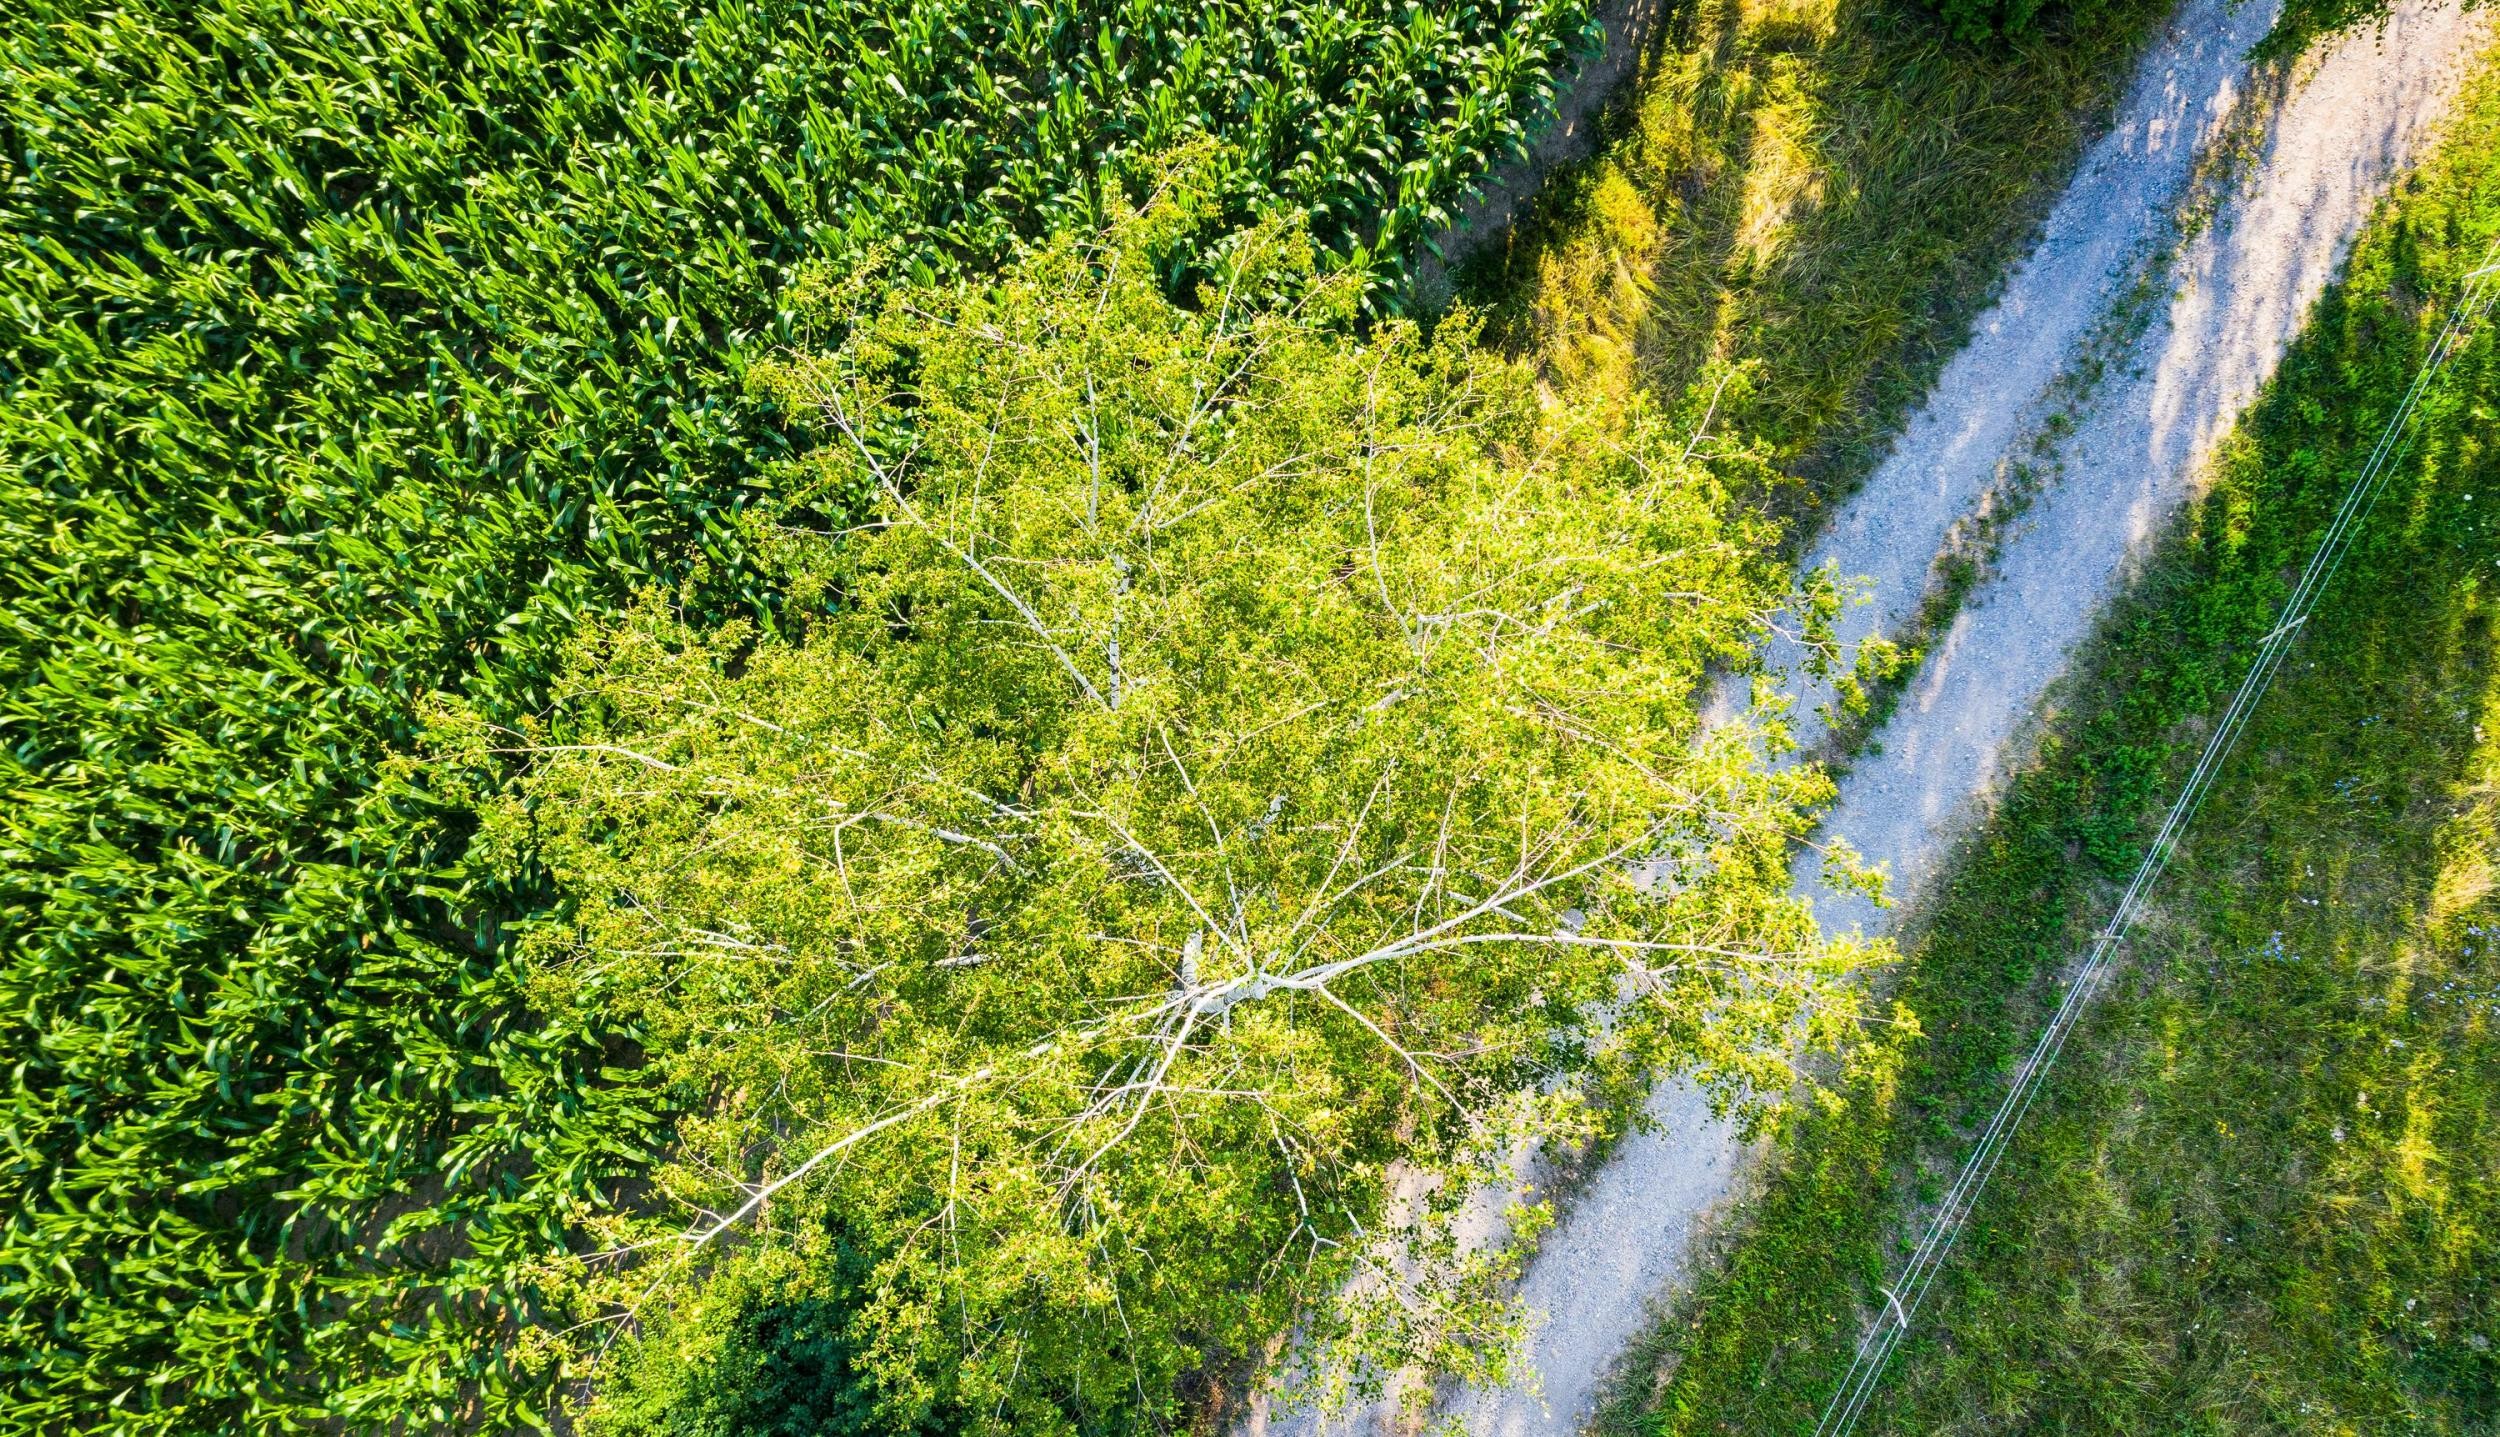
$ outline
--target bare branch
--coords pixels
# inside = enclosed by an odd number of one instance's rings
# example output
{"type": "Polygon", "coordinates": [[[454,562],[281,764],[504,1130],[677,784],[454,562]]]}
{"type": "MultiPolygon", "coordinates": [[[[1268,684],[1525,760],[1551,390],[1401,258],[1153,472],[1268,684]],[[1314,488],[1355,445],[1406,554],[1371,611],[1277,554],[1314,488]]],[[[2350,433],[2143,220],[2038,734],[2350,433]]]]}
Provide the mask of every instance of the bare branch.
{"type": "Polygon", "coordinates": [[[876,479],[881,488],[904,516],[948,553],[958,559],[1017,612],[1027,626],[1090,700],[1107,710],[1110,706],[1090,679],[1085,676],[1035,612],[983,562],[930,525],[857,433],[837,395],[828,394],[826,403],[835,423],[876,479]]]}

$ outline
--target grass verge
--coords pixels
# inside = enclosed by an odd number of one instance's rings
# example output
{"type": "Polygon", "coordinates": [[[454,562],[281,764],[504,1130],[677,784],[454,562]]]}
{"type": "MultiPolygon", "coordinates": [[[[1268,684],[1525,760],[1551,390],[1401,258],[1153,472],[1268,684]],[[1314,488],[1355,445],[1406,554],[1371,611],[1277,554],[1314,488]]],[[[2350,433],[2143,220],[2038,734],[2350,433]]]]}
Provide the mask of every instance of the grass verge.
{"type": "MultiPolygon", "coordinates": [[[[2211,797],[2115,987],[2096,1008],[1977,1214],[1861,1431],[2475,1432],[2500,1406],[2500,1128],[2485,1117],[2500,1085],[2500,911],[2491,898],[2500,864],[2500,595],[2500,454],[2488,440],[2500,396],[2500,356],[2483,336],[2424,410],[2417,443],[2211,797]]],[[[2500,73],[2487,72],[2462,98],[2448,143],[2393,197],[2146,579],[2106,628],[2077,694],[1910,946],[1900,995],[1925,1030],[1901,1029],[1845,1110],[1796,1123],[1726,1265],[1644,1356],[1658,1378],[1606,1419],[1613,1432],[1810,1432],[1919,1207],[1938,1193],[2039,1020],[2044,995],[2139,854],[2139,845],[2415,364],[2455,285],[2500,230],[2500,73]]]]}
{"type": "Polygon", "coordinates": [[[1497,340],[1536,356],[1550,383],[1569,393],[1644,391],[1711,424],[1714,448],[1767,460],[1767,503],[1800,518],[1854,488],[1986,304],[2125,78],[2137,45],[2169,7],[2163,0],[2119,0],[2047,23],[2023,37],[1976,46],[1953,41],[1927,9],[1909,0],[1695,0],[1663,21],[1624,96],[1603,116],[1598,154],[1554,176],[1530,215],[1458,271],[1455,296],[1489,315],[1497,340]]]}

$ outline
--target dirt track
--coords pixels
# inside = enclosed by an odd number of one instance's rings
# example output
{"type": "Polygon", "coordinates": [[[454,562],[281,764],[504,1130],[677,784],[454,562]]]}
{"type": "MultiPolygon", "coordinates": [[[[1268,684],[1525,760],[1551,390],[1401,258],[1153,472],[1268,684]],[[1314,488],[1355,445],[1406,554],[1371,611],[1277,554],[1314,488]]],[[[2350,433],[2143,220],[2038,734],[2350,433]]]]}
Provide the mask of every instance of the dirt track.
{"type": "MultiPolygon", "coordinates": [[[[1870,482],[1833,520],[1810,561],[1867,581],[1873,600],[1848,615],[1846,635],[1899,634],[1920,610],[1938,554],[1969,542],[1971,518],[2020,495],[2019,516],[1992,535],[1985,576],[1938,635],[1888,723],[1847,774],[1826,826],[1890,868],[1896,895],[1917,896],[2023,752],[2026,724],[2147,545],[2191,492],[2211,451],[2270,374],[2380,194],[2432,132],[2491,27],[2445,6],[2408,4],[2383,35],[2358,34],[2298,67],[2287,86],[2251,74],[2245,56],[2270,25],[2273,4],[2186,0],[2142,62],[2112,130],[2087,156],[2036,245],[1870,482]],[[2227,172],[2197,165],[2229,141],[2254,140],[2227,172]],[[2183,211],[2211,216],[2183,236],[2183,211]]],[[[1521,1288],[1541,1322],[1525,1355],[1542,1395],[1523,1387],[1450,1393],[1438,1410],[1478,1437],[1524,1437],[1578,1431],[1621,1353],[1688,1273],[1697,1234],[1741,1189],[1746,1153],[1690,1087],[1667,1083],[1652,1100],[1657,1129],[1625,1142],[1545,1240],[1521,1288]]],[[[1886,913],[1806,880],[1828,928],[1882,931],[1886,913]]],[[[1301,1412],[1252,1419],[1250,1432],[1382,1431],[1381,1411],[1324,1422],[1301,1412]]],[[[1801,711],[1828,696],[1801,683],[1801,711]]]]}

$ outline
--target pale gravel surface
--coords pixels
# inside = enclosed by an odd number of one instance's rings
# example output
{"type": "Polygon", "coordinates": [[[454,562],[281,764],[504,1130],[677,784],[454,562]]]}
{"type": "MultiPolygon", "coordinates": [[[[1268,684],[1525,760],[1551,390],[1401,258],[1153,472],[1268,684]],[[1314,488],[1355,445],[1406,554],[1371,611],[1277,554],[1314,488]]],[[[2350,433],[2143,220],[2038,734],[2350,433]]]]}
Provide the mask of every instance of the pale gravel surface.
{"type": "MultiPolygon", "coordinates": [[[[2131,566],[2189,493],[2206,458],[2273,369],[2379,194],[2423,143],[2491,29],[2447,6],[2405,4],[2384,36],[2357,35],[2300,67],[2287,98],[2258,112],[2263,144],[2224,195],[2217,216],[2159,272],[2163,290],[2098,384],[2079,389],[2071,373],[2086,350],[2109,345],[2145,264],[2177,243],[2174,217],[2200,148],[2222,131],[2249,80],[2245,54],[2271,23],[2272,4],[2186,0],[2145,60],[2111,131],[2089,154],[2028,257],[1876,474],[1832,522],[1811,561],[1870,581],[1873,601],[1848,614],[1846,638],[1899,631],[1918,609],[1933,561],[1957,523],[2007,482],[2009,461],[2039,457],[2047,474],[1882,730],[1844,779],[1827,826],[1891,869],[1895,894],[1915,897],[2018,756],[2027,721],[2131,566]],[[2032,446],[2053,409],[2073,420],[2043,457],[2032,446]]],[[[1521,1289],[1541,1321],[1525,1356],[1541,1387],[1455,1393],[1441,1412],[1478,1437],[1577,1432],[1591,1411],[1611,1367],[1686,1275],[1697,1235],[1740,1192],[1748,1154],[1689,1085],[1667,1084],[1651,1100],[1655,1128],[1625,1141],[1542,1244],[1521,1289]]],[[[1384,1431],[1380,1411],[1321,1423],[1303,1411],[1250,1421],[1250,1432],[1384,1431]]],[[[1808,882],[1827,928],[1883,931],[1882,912],[1808,882]]],[[[1816,685],[1799,686],[1801,711],[1827,697],[1816,685]]]]}

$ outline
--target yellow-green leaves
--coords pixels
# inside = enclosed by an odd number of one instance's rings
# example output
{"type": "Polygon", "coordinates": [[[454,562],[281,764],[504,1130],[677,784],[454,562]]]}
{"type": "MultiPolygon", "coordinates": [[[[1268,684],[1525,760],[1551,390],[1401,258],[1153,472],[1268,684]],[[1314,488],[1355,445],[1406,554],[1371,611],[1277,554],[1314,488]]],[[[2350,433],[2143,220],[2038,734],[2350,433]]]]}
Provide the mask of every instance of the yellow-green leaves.
{"type": "MultiPolygon", "coordinates": [[[[759,520],[762,543],[840,598],[791,641],[702,633],[657,598],[583,647],[570,695],[594,731],[534,747],[526,800],[545,856],[582,904],[550,959],[635,1005],[656,1061],[695,1102],[647,1223],[611,1237],[654,1244],[593,1288],[631,1317],[729,1282],[753,1256],[839,1236],[870,1263],[850,1291],[848,1371],[889,1417],[1049,1432],[1110,1408],[1149,1421],[1201,1362],[1257,1351],[1307,1298],[1331,1291],[1382,1219],[1390,1161],[1472,1177],[1525,1138],[1586,1133],[1581,1091],[1672,1063],[1730,1082],[1782,1075],[1798,1036],[1846,1006],[1834,983],[1852,964],[1786,895],[1788,854],[1822,779],[1758,766],[1752,733],[1704,728],[1695,707],[1709,664],[1736,661],[1787,589],[1685,442],[1645,417],[1547,410],[1519,370],[1476,350],[1464,326],[1385,326],[1359,342],[1313,316],[1345,304],[1290,231],[1255,232],[1187,306],[1167,301],[1151,264],[1162,208],[1038,249],[993,285],[910,289],[854,319],[842,350],[782,361],[764,382],[814,429],[816,481],[873,497],[871,522],[834,537],[759,520]]],[[[1451,1249],[1401,1297],[1443,1307],[1389,1334],[1428,1347],[1475,1331],[1499,1256],[1451,1249]]],[[[633,1392],[673,1359],[646,1347],[612,1379],[633,1392]]]]}

